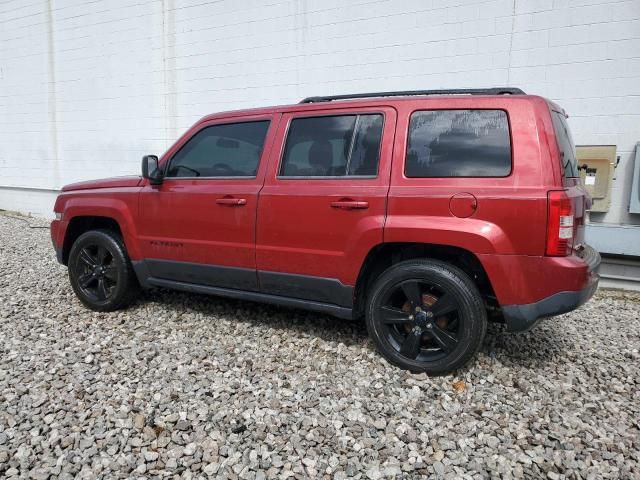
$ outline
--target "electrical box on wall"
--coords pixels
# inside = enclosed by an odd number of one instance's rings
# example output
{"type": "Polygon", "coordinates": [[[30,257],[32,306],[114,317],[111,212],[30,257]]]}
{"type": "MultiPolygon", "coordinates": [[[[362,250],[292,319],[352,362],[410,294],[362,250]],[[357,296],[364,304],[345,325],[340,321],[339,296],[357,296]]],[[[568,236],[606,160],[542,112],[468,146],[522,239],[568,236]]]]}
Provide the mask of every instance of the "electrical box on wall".
{"type": "Polygon", "coordinates": [[[629,213],[635,213],[640,214],[640,142],[636,144],[635,155],[633,158],[635,159],[634,167],[633,180],[631,191],[631,195],[629,207],[629,213]]]}
{"type": "Polygon", "coordinates": [[[616,145],[578,145],[576,151],[578,165],[582,167],[580,170],[580,176],[585,187],[591,195],[593,199],[592,212],[608,212],[611,200],[611,190],[615,167],[616,157],[616,145]]]}

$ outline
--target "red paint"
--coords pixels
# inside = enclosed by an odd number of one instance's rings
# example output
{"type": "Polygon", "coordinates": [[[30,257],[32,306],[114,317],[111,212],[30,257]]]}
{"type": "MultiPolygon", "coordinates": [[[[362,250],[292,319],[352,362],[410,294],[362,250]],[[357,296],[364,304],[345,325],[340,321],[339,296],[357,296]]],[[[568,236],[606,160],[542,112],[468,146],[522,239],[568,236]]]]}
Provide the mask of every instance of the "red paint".
{"type": "Polygon", "coordinates": [[[556,292],[582,289],[590,282],[586,264],[575,255],[554,258],[545,256],[549,191],[566,189],[576,215],[574,243],[581,243],[586,195],[578,181],[563,181],[548,102],[537,96],[443,96],[377,99],[294,105],[217,114],[204,117],[178,140],[159,161],[164,164],[192,135],[205,126],[231,120],[272,119],[256,179],[167,179],[157,187],[138,177],[89,182],[67,186],[56,202],[55,211],[64,213],[63,219],[52,223],[53,243],[61,249],[69,222],[75,216],[108,216],[119,222],[131,259],[158,258],[336,278],[346,285],[354,285],[368,251],[385,242],[412,242],[447,245],[463,248],[475,254],[485,268],[501,305],[532,303],[556,292]],[[417,109],[466,109],[483,108],[504,110],[510,119],[513,159],[511,175],[503,178],[407,178],[403,175],[409,116],[417,109]],[[276,178],[288,124],[291,117],[343,113],[385,112],[385,119],[378,178],[310,180],[276,178]]]}
{"type": "Polygon", "coordinates": [[[459,193],[450,198],[449,209],[452,215],[459,218],[467,218],[471,216],[476,212],[478,205],[476,197],[469,193],[459,193]]]}
{"type": "Polygon", "coordinates": [[[133,187],[140,185],[142,181],[141,177],[137,176],[122,176],[120,177],[116,177],[104,179],[79,182],[66,185],[62,189],[63,192],[67,191],[88,190],[99,188],[133,187]]]}
{"type": "MultiPolygon", "coordinates": [[[[139,232],[138,240],[143,258],[181,261],[255,269],[256,217],[259,194],[263,184],[269,158],[270,146],[273,142],[280,114],[247,115],[246,120],[271,120],[271,126],[266,138],[256,178],[185,179],[166,178],[161,185],[144,185],[139,195],[140,201],[139,232]],[[168,240],[180,245],[170,248],[150,243],[156,239],[168,240]]],[[[163,158],[164,162],[193,135],[203,128],[220,123],[224,123],[224,119],[210,119],[199,123],[178,141],[163,158]]]]}
{"type": "MultiPolygon", "coordinates": [[[[272,271],[336,278],[346,285],[354,285],[363,262],[368,252],[383,241],[383,230],[392,157],[395,120],[395,110],[390,107],[358,107],[357,113],[385,112],[385,120],[377,179],[352,179],[344,178],[321,180],[289,179],[277,179],[277,172],[289,120],[299,115],[309,115],[305,112],[284,114],[281,121],[264,187],[260,194],[258,213],[256,254],[258,269],[272,271]],[[367,208],[335,208],[333,202],[367,202],[367,208]]],[[[324,105],[323,110],[314,106],[314,113],[320,115],[335,111],[336,105],[324,105]]],[[[341,108],[340,112],[351,113],[353,109],[341,108]]]]}

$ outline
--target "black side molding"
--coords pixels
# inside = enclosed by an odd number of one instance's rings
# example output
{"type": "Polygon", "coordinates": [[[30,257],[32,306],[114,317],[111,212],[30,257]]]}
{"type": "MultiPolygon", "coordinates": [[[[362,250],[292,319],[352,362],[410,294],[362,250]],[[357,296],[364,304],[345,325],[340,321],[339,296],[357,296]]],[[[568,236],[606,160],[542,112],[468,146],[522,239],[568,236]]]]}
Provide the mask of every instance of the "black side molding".
{"type": "Polygon", "coordinates": [[[161,279],[150,277],[147,282],[152,286],[161,287],[197,293],[213,295],[243,300],[266,303],[288,307],[297,308],[329,314],[342,319],[353,319],[352,309],[335,305],[319,302],[254,292],[215,287],[187,283],[161,279]]]}
{"type": "Polygon", "coordinates": [[[353,318],[353,287],[342,283],[336,279],[277,272],[258,271],[251,269],[154,259],[148,259],[140,261],[133,261],[132,264],[140,285],[144,288],[162,287],[166,288],[280,305],[327,313],[340,318],[353,318]]]}
{"type": "Polygon", "coordinates": [[[343,284],[337,279],[285,273],[264,271],[258,271],[258,282],[262,293],[281,296],[290,297],[321,302],[349,308],[353,307],[353,298],[354,288],[343,284]]]}
{"type": "Polygon", "coordinates": [[[142,276],[188,283],[243,290],[258,291],[257,276],[255,269],[202,264],[187,262],[152,259],[148,259],[138,262],[134,262],[134,268],[139,277],[138,270],[139,266],[144,265],[144,269],[139,269],[142,276]]]}

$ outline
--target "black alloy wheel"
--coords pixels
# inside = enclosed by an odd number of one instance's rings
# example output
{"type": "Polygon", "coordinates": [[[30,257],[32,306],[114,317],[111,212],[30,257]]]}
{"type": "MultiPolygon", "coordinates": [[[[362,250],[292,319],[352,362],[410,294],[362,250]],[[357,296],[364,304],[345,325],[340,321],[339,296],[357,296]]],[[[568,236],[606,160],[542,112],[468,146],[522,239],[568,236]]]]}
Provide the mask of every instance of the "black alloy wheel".
{"type": "Polygon", "coordinates": [[[139,287],[122,239],[117,233],[109,230],[92,230],[81,235],[74,243],[70,251],[68,265],[70,281],[76,294],[83,304],[93,310],[100,311],[111,311],[124,307],[133,301],[137,295],[139,287]]]}
{"type": "Polygon", "coordinates": [[[109,299],[113,294],[117,287],[118,277],[117,267],[114,263],[113,255],[103,245],[92,245],[91,244],[82,248],[79,253],[79,261],[75,262],[77,280],[80,288],[85,295],[92,300],[101,302],[109,299]]]}
{"type": "Polygon", "coordinates": [[[457,302],[453,294],[439,291],[440,289],[416,279],[412,279],[400,283],[389,289],[385,297],[384,303],[380,308],[381,320],[388,338],[397,349],[402,356],[423,361],[433,360],[455,350],[459,341],[459,334],[458,329],[460,321],[457,302]]]}
{"type": "Polygon", "coordinates": [[[401,367],[412,371],[436,374],[448,373],[461,367],[474,355],[480,346],[486,330],[486,312],[480,295],[473,281],[463,272],[454,266],[435,260],[412,260],[394,265],[381,275],[374,285],[367,310],[367,325],[369,332],[377,347],[388,360],[401,367]]]}

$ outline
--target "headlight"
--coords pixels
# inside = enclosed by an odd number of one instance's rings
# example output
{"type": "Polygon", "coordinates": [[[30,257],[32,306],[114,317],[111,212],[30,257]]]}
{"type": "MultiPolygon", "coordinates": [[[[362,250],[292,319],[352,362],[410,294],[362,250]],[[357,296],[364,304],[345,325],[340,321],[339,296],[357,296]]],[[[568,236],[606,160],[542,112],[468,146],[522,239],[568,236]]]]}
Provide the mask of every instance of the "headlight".
{"type": "Polygon", "coordinates": [[[62,220],[63,216],[63,213],[59,212],[55,212],[55,219],[59,221],[62,220]]]}

